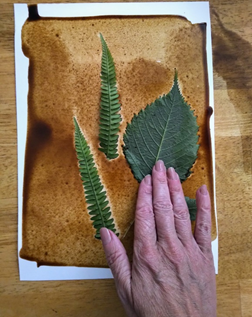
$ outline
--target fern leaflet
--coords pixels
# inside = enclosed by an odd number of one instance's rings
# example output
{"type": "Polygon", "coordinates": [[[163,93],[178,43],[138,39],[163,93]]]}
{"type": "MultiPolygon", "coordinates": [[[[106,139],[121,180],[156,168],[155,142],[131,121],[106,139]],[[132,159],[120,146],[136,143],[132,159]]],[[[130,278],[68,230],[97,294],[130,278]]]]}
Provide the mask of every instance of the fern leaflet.
{"type": "Polygon", "coordinates": [[[192,221],[196,220],[197,209],[196,200],[185,196],[185,198],[188,208],[190,216],[190,220],[192,221]]]}

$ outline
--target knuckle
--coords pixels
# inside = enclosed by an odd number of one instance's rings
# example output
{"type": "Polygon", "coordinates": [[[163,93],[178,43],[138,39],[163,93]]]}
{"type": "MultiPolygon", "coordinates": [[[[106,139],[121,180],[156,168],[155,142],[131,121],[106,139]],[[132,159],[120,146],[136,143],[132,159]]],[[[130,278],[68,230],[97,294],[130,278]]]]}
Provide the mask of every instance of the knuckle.
{"type": "Polygon", "coordinates": [[[125,255],[121,252],[116,250],[117,251],[115,251],[107,256],[107,261],[109,266],[112,267],[116,264],[122,262],[123,260],[123,256],[125,255]]]}
{"type": "Polygon", "coordinates": [[[161,247],[163,251],[163,254],[167,257],[168,257],[170,262],[176,265],[180,265],[180,264],[184,263],[185,259],[185,251],[184,253],[180,245],[170,242],[168,248],[166,245],[165,249],[162,245],[161,247]]]}
{"type": "Polygon", "coordinates": [[[134,256],[135,257],[137,261],[136,262],[139,266],[140,267],[146,267],[150,270],[154,272],[156,270],[157,264],[157,260],[156,262],[157,256],[154,248],[148,245],[139,244],[137,248],[135,249],[134,256]]]}
{"type": "Polygon", "coordinates": [[[164,199],[160,198],[162,199],[160,199],[156,201],[154,201],[153,206],[156,211],[161,211],[161,212],[163,211],[168,212],[166,211],[171,211],[173,208],[172,204],[164,199]]]}
{"type": "MultiPolygon", "coordinates": [[[[138,215],[137,214],[135,221],[139,221],[140,224],[141,222],[141,231],[144,235],[146,232],[150,232],[149,233],[153,231],[154,229],[155,231],[155,229],[149,220],[145,218],[138,215]]],[[[140,235],[141,237],[141,232],[140,235]]]]}
{"type": "Polygon", "coordinates": [[[144,204],[145,205],[141,205],[137,207],[137,210],[136,217],[140,217],[141,219],[144,218],[145,220],[146,215],[151,215],[153,212],[151,206],[144,204]]]}
{"type": "Polygon", "coordinates": [[[161,184],[165,184],[167,187],[167,181],[166,174],[164,173],[158,173],[156,176],[156,178],[157,182],[161,184]]]}
{"type": "Polygon", "coordinates": [[[189,213],[187,208],[184,207],[186,206],[181,205],[176,207],[176,210],[174,210],[174,215],[176,219],[181,220],[188,220],[189,218],[189,213]]]}
{"type": "Polygon", "coordinates": [[[183,253],[182,255],[181,251],[179,254],[178,252],[175,258],[174,256],[174,263],[178,265],[184,264],[185,260],[185,257],[183,253]]]}
{"type": "Polygon", "coordinates": [[[137,210],[135,217],[135,221],[141,223],[141,232],[150,232],[155,229],[153,227],[154,219],[154,215],[151,207],[149,206],[140,206],[137,210]]]}
{"type": "Polygon", "coordinates": [[[140,254],[142,259],[143,259],[149,263],[150,262],[155,262],[155,255],[152,249],[148,246],[142,246],[140,254]]]}
{"type": "Polygon", "coordinates": [[[205,259],[207,264],[209,265],[210,263],[210,266],[214,266],[213,257],[212,249],[211,247],[211,243],[209,243],[209,245],[200,246],[200,249],[202,254],[205,259]]]}
{"type": "Polygon", "coordinates": [[[175,256],[174,255],[171,261],[173,265],[174,265],[177,270],[178,271],[180,267],[184,265],[185,261],[186,261],[185,258],[184,254],[181,252],[177,252],[175,256]]]}
{"type": "Polygon", "coordinates": [[[125,289],[120,286],[117,287],[117,292],[120,299],[122,303],[126,304],[129,303],[129,297],[127,293],[126,294],[125,289]]]}
{"type": "Polygon", "coordinates": [[[171,183],[169,183],[169,187],[171,192],[173,193],[177,193],[176,194],[180,192],[181,190],[181,185],[179,181],[174,181],[171,183]]]}
{"type": "Polygon", "coordinates": [[[201,206],[200,211],[202,214],[209,214],[211,211],[211,206],[205,205],[203,206],[201,206]]]}
{"type": "Polygon", "coordinates": [[[126,280],[122,279],[117,283],[117,292],[119,297],[122,302],[126,304],[130,302],[130,295],[128,293],[128,285],[126,280]]]}
{"type": "Polygon", "coordinates": [[[205,252],[207,254],[209,259],[212,260],[213,258],[212,250],[211,246],[211,242],[209,245],[205,246],[204,250],[204,254],[205,252]]]}
{"type": "Polygon", "coordinates": [[[201,222],[197,223],[197,228],[198,232],[204,236],[209,236],[211,233],[211,225],[209,223],[205,222],[201,222]]]}
{"type": "Polygon", "coordinates": [[[152,188],[149,184],[148,186],[145,186],[143,192],[144,190],[144,194],[149,194],[147,195],[152,194],[152,188]]]}

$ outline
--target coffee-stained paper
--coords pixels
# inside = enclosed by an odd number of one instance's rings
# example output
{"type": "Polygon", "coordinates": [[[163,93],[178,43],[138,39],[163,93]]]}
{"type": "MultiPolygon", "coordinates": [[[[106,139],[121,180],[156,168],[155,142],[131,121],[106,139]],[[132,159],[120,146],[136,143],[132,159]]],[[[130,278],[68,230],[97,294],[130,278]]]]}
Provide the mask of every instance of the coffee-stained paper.
{"type": "Polygon", "coordinates": [[[182,184],[186,195],[194,198],[196,190],[203,182],[207,185],[213,200],[213,228],[212,233],[215,264],[217,273],[217,228],[214,205],[215,194],[213,115],[208,129],[207,107],[213,105],[212,62],[209,5],[204,3],[175,3],[69,4],[48,4],[38,5],[38,17],[35,6],[31,7],[28,21],[28,5],[15,5],[15,47],[18,132],[19,198],[19,247],[20,255],[27,260],[19,258],[20,272],[20,279],[25,280],[102,278],[111,277],[110,269],[102,268],[107,266],[101,241],[94,239],[94,230],[87,212],[83,189],[79,175],[76,154],[74,148],[74,133],[73,116],[76,116],[90,146],[102,181],[106,189],[117,227],[123,237],[122,241],[131,255],[132,250],[133,226],[136,197],[138,185],[132,174],[121,149],[123,132],[134,114],[161,95],[169,91],[173,83],[174,69],[178,71],[179,81],[183,95],[198,117],[200,144],[198,159],[193,169],[193,175],[182,184]],[[101,47],[99,33],[103,34],[114,59],[120,97],[122,121],[119,138],[119,159],[109,161],[98,149],[101,47]],[[211,132],[211,145],[207,136],[211,132]]]}

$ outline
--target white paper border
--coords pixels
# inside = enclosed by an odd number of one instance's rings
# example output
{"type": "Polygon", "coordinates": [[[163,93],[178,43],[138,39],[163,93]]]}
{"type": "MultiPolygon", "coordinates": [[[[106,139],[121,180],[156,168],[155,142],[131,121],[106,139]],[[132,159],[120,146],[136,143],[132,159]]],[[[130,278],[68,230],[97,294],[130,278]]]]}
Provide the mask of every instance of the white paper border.
{"type": "MultiPolygon", "coordinates": [[[[193,23],[207,23],[206,33],[207,41],[207,64],[209,87],[209,106],[214,109],[213,80],[212,51],[209,2],[149,2],[145,3],[141,3],[86,3],[74,4],[70,3],[66,4],[38,4],[38,12],[41,17],[79,17],[115,15],[174,15],[183,16],[193,23]]],[[[18,166],[18,253],[22,246],[22,216],[23,194],[24,163],[27,128],[27,106],[28,84],[28,75],[29,59],[25,57],[22,51],[21,34],[22,27],[28,17],[28,8],[27,4],[14,4],[15,30],[15,67],[16,89],[17,126],[18,166]]],[[[21,259],[18,254],[19,265],[20,280],[65,280],[113,278],[110,269],[102,268],[91,268],[44,266],[38,268],[36,262],[33,262],[21,259]]],[[[213,176],[214,182],[214,200],[216,224],[217,224],[215,176],[215,158],[214,135],[214,115],[212,115],[210,121],[210,132],[212,143],[213,176]]],[[[217,238],[212,243],[215,269],[216,275],[218,272],[218,225],[217,228],[217,238]]]]}

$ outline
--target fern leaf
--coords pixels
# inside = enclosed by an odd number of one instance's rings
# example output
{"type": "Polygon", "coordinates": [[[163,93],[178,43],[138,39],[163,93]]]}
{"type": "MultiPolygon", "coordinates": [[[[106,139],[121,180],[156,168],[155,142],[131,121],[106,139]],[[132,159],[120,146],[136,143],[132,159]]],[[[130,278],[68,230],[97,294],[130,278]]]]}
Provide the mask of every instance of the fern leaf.
{"type": "Polygon", "coordinates": [[[119,97],[116,86],[116,76],[114,62],[112,56],[104,39],[101,33],[100,36],[102,47],[102,53],[101,76],[101,90],[100,113],[100,127],[99,136],[100,146],[99,150],[105,153],[105,154],[108,159],[114,159],[119,156],[117,150],[118,144],[118,138],[119,126],[121,121],[121,117],[119,113],[120,108],[119,97]]]}
{"type": "Polygon", "coordinates": [[[166,168],[174,167],[182,182],[190,175],[192,166],[196,159],[199,146],[197,133],[199,128],[197,124],[196,117],[190,107],[185,101],[180,92],[178,82],[177,71],[175,74],[173,87],[169,93],[157,99],[151,104],[134,116],[131,122],[127,126],[124,136],[124,145],[123,150],[126,158],[136,179],[140,182],[147,174],[151,174],[152,169],[157,160],[163,160],[166,168]]]}
{"type": "Polygon", "coordinates": [[[188,207],[189,212],[191,221],[197,220],[196,219],[197,209],[196,200],[194,199],[188,198],[190,197],[185,197],[186,202],[188,207]]]}
{"type": "Polygon", "coordinates": [[[84,189],[85,197],[89,214],[93,223],[93,226],[96,230],[95,238],[100,239],[100,228],[105,227],[116,233],[116,230],[113,217],[111,219],[111,213],[107,198],[106,193],[102,185],[96,168],[94,162],[90,149],[82,133],[77,121],[74,116],[75,134],[75,147],[79,164],[79,168],[80,174],[84,189]]]}

